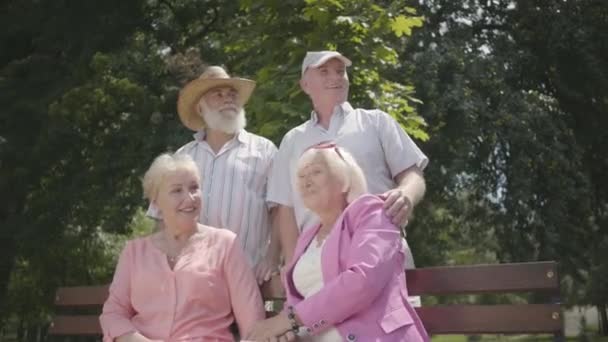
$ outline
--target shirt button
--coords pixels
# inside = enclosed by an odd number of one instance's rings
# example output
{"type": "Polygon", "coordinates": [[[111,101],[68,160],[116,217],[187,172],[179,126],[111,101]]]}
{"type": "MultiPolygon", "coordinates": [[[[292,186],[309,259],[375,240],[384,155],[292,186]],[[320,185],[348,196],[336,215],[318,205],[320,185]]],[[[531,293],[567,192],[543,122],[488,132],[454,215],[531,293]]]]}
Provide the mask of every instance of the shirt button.
{"type": "Polygon", "coordinates": [[[322,320],[320,322],[321,325],[325,325],[326,323],[326,321],[322,320]]]}
{"type": "Polygon", "coordinates": [[[306,332],[310,334],[312,331],[312,329],[308,327],[306,328],[306,332]]]}
{"type": "Polygon", "coordinates": [[[356,336],[353,334],[349,334],[347,337],[348,341],[356,341],[356,336]]]}
{"type": "Polygon", "coordinates": [[[313,325],[313,329],[319,329],[319,324],[318,323],[314,323],[313,325]]]}

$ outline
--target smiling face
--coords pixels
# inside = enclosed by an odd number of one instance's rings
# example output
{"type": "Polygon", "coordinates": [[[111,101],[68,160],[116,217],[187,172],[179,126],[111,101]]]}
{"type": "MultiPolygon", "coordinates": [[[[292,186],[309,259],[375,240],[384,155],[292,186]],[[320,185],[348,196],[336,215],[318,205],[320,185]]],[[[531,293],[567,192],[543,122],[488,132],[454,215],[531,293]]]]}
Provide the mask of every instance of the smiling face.
{"type": "Polygon", "coordinates": [[[349,81],[345,64],[339,59],[333,58],[316,68],[309,68],[305,73],[300,83],[303,90],[311,99],[314,104],[325,106],[329,104],[333,106],[347,101],[349,86],[349,81]]]}
{"type": "Polygon", "coordinates": [[[173,227],[180,230],[196,227],[201,210],[202,202],[201,198],[200,181],[198,174],[195,170],[186,167],[182,167],[169,172],[165,177],[159,188],[157,196],[154,202],[162,214],[163,220],[166,226],[173,227]]]}

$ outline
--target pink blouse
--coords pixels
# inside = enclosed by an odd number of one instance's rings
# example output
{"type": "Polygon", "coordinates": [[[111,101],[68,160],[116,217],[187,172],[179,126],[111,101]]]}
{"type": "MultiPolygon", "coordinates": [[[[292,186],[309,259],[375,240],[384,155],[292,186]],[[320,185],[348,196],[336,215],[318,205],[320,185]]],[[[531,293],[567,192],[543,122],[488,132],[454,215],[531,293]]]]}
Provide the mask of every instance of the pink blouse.
{"type": "Polygon", "coordinates": [[[264,306],[254,275],[233,233],[228,230],[205,227],[203,231],[195,236],[182,253],[173,270],[169,266],[166,255],[155,246],[149,236],[129,241],[121,253],[109,292],[109,297],[105,303],[100,319],[105,341],[111,341],[128,332],[138,332],[148,338],[166,341],[234,341],[229,327],[235,318],[242,336],[246,335],[256,321],[264,319],[264,306]]]}

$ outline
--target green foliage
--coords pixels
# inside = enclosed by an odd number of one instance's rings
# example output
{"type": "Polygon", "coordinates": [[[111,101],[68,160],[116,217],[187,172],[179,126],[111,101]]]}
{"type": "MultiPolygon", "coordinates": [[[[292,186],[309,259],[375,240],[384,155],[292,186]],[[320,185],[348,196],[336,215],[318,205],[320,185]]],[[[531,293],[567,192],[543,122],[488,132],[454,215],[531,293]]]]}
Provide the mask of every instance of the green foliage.
{"type": "Polygon", "coordinates": [[[249,129],[279,142],[285,131],[307,119],[311,108],[298,84],[301,60],[307,50],[338,49],[355,62],[350,70],[352,102],[356,107],[381,108],[397,119],[410,135],[421,141],[432,162],[425,172],[429,190],[407,232],[418,265],[558,259],[570,303],[608,303],[605,290],[608,214],[607,154],[608,70],[607,61],[608,5],[598,0],[548,2],[537,0],[505,1],[435,0],[405,4],[401,1],[318,0],[162,1],[22,1],[0,4],[0,19],[5,27],[0,36],[0,204],[0,312],[35,325],[48,321],[54,288],[59,285],[95,283],[109,280],[115,259],[125,239],[148,232],[152,224],[143,217],[140,178],[152,158],[162,152],[176,149],[191,138],[179,122],[174,109],[179,89],[209,64],[225,65],[232,74],[256,79],[256,92],[248,106],[249,129]]]}
{"type": "MultiPolygon", "coordinates": [[[[564,282],[565,295],[570,303],[606,303],[605,290],[605,257],[599,257],[601,249],[605,251],[607,190],[604,174],[608,160],[603,150],[608,138],[606,133],[608,65],[605,58],[608,23],[605,19],[608,9],[605,3],[596,1],[558,2],[528,1],[437,1],[426,2],[417,9],[425,18],[425,26],[414,37],[409,46],[407,74],[414,80],[417,97],[424,102],[417,109],[427,121],[431,138],[423,147],[434,162],[426,174],[430,189],[423,206],[418,209],[414,244],[436,239],[444,246],[451,242],[436,230],[455,232],[451,246],[464,249],[472,243],[495,253],[500,261],[559,260],[564,282]],[[445,222],[446,215],[435,215],[436,210],[459,218],[453,222],[445,222]],[[495,242],[485,246],[486,237],[495,242]]],[[[422,260],[435,260],[425,251],[421,251],[422,260]]],[[[425,249],[416,244],[414,251],[425,249]]]]}
{"type": "Polygon", "coordinates": [[[413,17],[409,18],[403,15],[400,15],[391,20],[391,27],[397,37],[400,37],[404,35],[409,36],[412,32],[412,28],[417,27],[421,27],[423,22],[422,17],[413,17]]]}
{"type": "Polygon", "coordinates": [[[307,50],[337,49],[353,60],[353,66],[349,72],[351,80],[351,101],[358,106],[381,108],[397,118],[408,132],[421,139],[426,139],[424,120],[417,113],[413,106],[414,98],[413,90],[398,73],[399,61],[399,51],[403,50],[405,39],[413,28],[421,25],[421,18],[411,15],[412,9],[401,9],[397,2],[389,2],[383,6],[363,1],[316,0],[279,2],[268,0],[264,1],[241,1],[241,8],[247,15],[237,19],[236,29],[232,31],[225,41],[224,49],[228,57],[227,65],[238,74],[253,76],[258,83],[255,96],[247,107],[251,118],[250,127],[255,131],[263,132],[278,143],[285,132],[308,118],[311,109],[309,101],[299,88],[300,64],[307,50]]]}
{"type": "Polygon", "coordinates": [[[7,205],[0,208],[0,311],[12,320],[40,326],[48,322],[54,289],[61,285],[90,284],[109,281],[116,257],[126,238],[148,231],[150,224],[137,209],[146,205],[141,197],[140,178],[151,160],[161,152],[175,149],[188,141],[190,133],[178,122],[175,105],[179,89],[188,81],[198,76],[204,66],[210,64],[226,65],[231,73],[256,79],[258,87],[248,110],[250,129],[278,141],[287,130],[307,118],[310,108],[298,85],[300,63],[306,50],[337,48],[353,59],[356,66],[351,70],[353,103],[360,106],[379,107],[390,112],[415,136],[425,138],[425,124],[414,108],[414,93],[406,78],[396,73],[407,37],[421,22],[411,8],[402,8],[398,2],[328,1],[153,1],[62,2],[34,1],[9,2],[1,6],[0,17],[7,28],[0,35],[0,149],[0,196],[7,205]]]}
{"type": "Polygon", "coordinates": [[[130,234],[126,235],[109,233],[104,231],[99,227],[92,229],[71,226],[64,229],[61,241],[61,249],[52,249],[28,258],[19,258],[12,274],[9,289],[10,296],[9,311],[16,317],[31,324],[43,326],[49,321],[53,313],[52,308],[53,296],[48,296],[59,286],[95,285],[108,283],[111,278],[118,256],[127,239],[148,234],[153,231],[153,224],[151,220],[145,217],[143,210],[139,209],[136,213],[126,229],[130,234]]]}

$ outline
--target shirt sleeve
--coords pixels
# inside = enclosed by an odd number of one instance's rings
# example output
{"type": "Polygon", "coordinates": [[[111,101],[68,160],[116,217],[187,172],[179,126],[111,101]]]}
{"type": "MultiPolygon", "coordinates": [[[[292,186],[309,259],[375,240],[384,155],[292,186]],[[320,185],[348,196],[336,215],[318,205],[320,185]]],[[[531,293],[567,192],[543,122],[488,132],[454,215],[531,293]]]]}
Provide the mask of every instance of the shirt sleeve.
{"type": "Polygon", "coordinates": [[[131,320],[135,313],[131,303],[130,293],[131,291],[131,277],[132,249],[131,243],[127,243],[119,258],[114,277],[109,289],[109,296],[103,306],[102,313],[100,317],[100,323],[104,336],[104,340],[113,341],[114,339],[128,333],[137,332],[131,320]]]}
{"type": "Polygon", "coordinates": [[[397,121],[388,114],[383,112],[379,112],[378,117],[378,127],[381,143],[387,163],[393,178],[403,171],[415,165],[422,170],[428,165],[428,158],[419,148],[398,123],[397,121]]]}
{"type": "Polygon", "coordinates": [[[260,291],[251,267],[240,247],[238,241],[234,238],[229,248],[229,251],[225,259],[224,270],[229,291],[232,309],[241,336],[247,336],[253,327],[254,323],[265,318],[265,311],[260,291]]]}
{"type": "MultiPolygon", "coordinates": [[[[265,198],[268,198],[269,186],[270,188],[271,174],[272,170],[278,151],[277,147],[272,142],[268,142],[268,147],[266,151],[267,161],[267,169],[265,170],[266,180],[265,178],[266,184],[265,182],[264,189],[265,193],[264,194],[265,198]]],[[[268,209],[275,207],[277,203],[273,202],[267,200],[268,209]]]]}
{"type": "Polygon", "coordinates": [[[273,161],[273,162],[268,183],[268,188],[267,201],[276,204],[293,207],[293,194],[291,178],[290,160],[293,148],[292,140],[288,132],[283,139],[273,161]]]}

